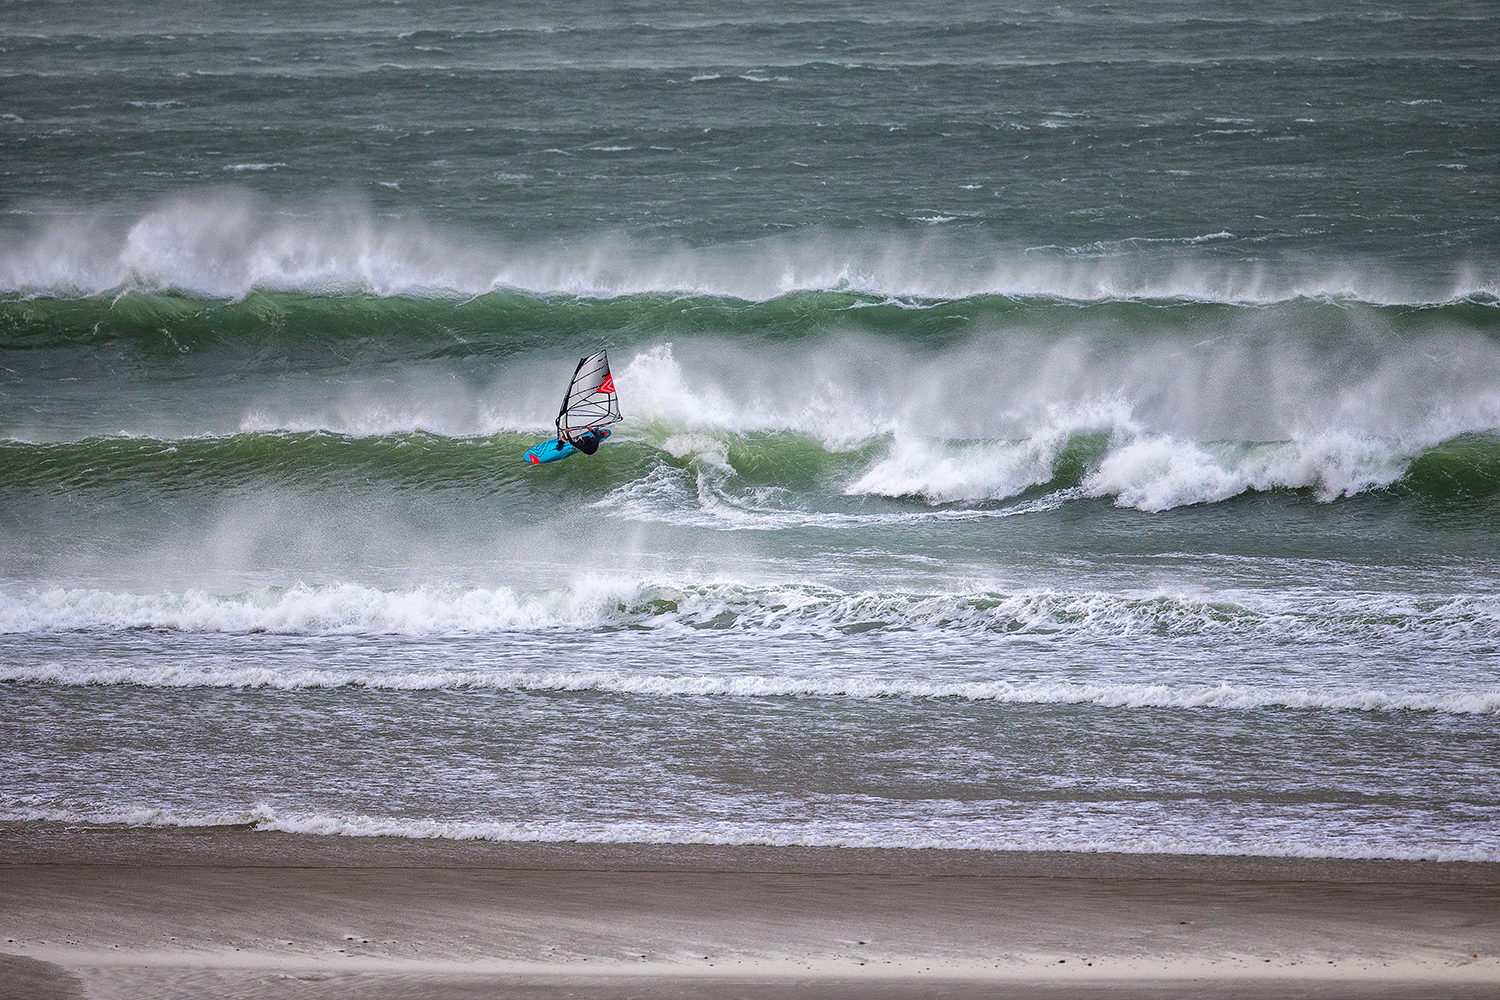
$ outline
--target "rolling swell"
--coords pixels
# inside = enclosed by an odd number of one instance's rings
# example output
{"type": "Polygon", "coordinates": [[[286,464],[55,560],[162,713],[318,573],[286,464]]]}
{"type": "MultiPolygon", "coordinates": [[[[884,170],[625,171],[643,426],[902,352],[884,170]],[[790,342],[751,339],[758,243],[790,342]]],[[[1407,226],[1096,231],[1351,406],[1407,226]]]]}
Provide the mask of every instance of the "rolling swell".
{"type": "MultiPolygon", "coordinates": [[[[832,448],[815,438],[795,433],[684,433],[673,427],[653,425],[618,433],[603,459],[536,469],[522,459],[538,435],[513,433],[457,438],[422,432],[367,436],[322,432],[255,432],[174,440],[104,437],[57,443],[0,442],[0,481],[28,491],[97,491],[111,494],[232,491],[281,486],[483,493],[503,487],[542,482],[578,491],[577,501],[627,505],[678,483],[687,494],[694,483],[728,496],[748,497],[771,488],[789,492],[793,508],[817,509],[829,496],[906,498],[921,508],[961,509],[1031,495],[1057,495],[1059,502],[1107,497],[1145,488],[1137,484],[1110,491],[1109,464],[1131,448],[1096,430],[1072,433],[1048,441],[1045,452],[1029,441],[923,443],[929,481],[941,480],[944,464],[958,457],[968,469],[981,468],[988,454],[1022,455],[1035,463],[1029,474],[973,496],[945,497],[937,486],[904,488],[893,477],[880,486],[881,476],[903,445],[884,434],[853,448],[832,448]]],[[[1329,497],[1319,480],[1250,482],[1230,494],[1282,491],[1324,500],[1365,492],[1434,502],[1492,500],[1500,496],[1500,435],[1469,432],[1404,457],[1394,443],[1387,458],[1398,471],[1391,481],[1329,497]]],[[[1235,460],[1259,468],[1296,446],[1289,442],[1218,442],[1205,446],[1225,460],[1223,475],[1232,473],[1235,460]]]]}
{"type": "MultiPolygon", "coordinates": [[[[400,356],[433,357],[466,356],[499,357],[589,338],[635,338],[708,332],[757,334],[772,338],[805,335],[834,328],[897,332],[920,339],[945,334],[973,321],[940,304],[909,304],[857,293],[803,292],[761,302],[714,296],[651,293],[599,299],[499,291],[476,297],[322,296],[260,291],[236,301],[193,298],[171,293],[131,293],[118,298],[24,299],[0,302],[1,350],[91,348],[113,343],[158,357],[214,350],[277,349],[303,353],[352,342],[400,356]]],[[[1017,304],[1002,300],[974,303],[981,315],[1014,312],[1017,304]]]]}
{"type": "Polygon", "coordinates": [[[263,487],[468,494],[538,487],[631,519],[742,528],[841,525],[837,518],[990,508],[1020,499],[1041,511],[1088,499],[1153,513],[1255,494],[1290,493],[1328,502],[1363,495],[1411,496],[1431,505],[1490,503],[1500,492],[1496,437],[1500,429],[1500,307],[1477,285],[1450,301],[1376,304],[1353,297],[1215,298],[1189,280],[1154,298],[1148,285],[1088,286],[1083,294],[970,292],[949,298],[868,290],[842,277],[820,286],[749,298],[703,288],[581,294],[501,288],[466,296],[254,289],[230,298],[136,289],[109,296],[0,298],[0,351],[6,363],[0,470],[12,491],[184,492],[251,491],[263,487]],[[583,343],[609,346],[627,417],[603,460],[526,471],[519,456],[550,428],[560,373],[583,343]]]}
{"type": "Polygon", "coordinates": [[[1239,303],[1206,301],[1190,297],[1074,299],[1065,296],[982,294],[948,298],[902,296],[847,290],[804,290],[759,300],[698,293],[638,293],[599,297],[498,290],[475,296],[329,296],[259,290],[239,299],[200,298],[169,292],[131,292],[117,296],[0,298],[0,351],[90,351],[112,345],[161,362],[201,352],[274,352],[280,357],[312,355],[349,344],[386,356],[408,358],[473,357],[498,358],[596,339],[637,343],[701,333],[779,342],[837,333],[869,334],[913,347],[940,348],[978,332],[1011,329],[1049,333],[1055,338],[1080,335],[1150,339],[1227,329],[1272,309],[1282,323],[1323,334],[1345,332],[1367,317],[1401,336],[1423,336],[1457,328],[1500,339],[1500,309],[1492,296],[1474,293],[1446,303],[1375,304],[1324,297],[1298,297],[1249,309],[1239,303]]]}
{"type": "Polygon", "coordinates": [[[229,490],[262,485],[332,486],[377,480],[391,487],[442,490],[465,487],[477,489],[516,479],[524,470],[520,458],[536,439],[511,435],[459,440],[424,433],[363,437],[318,432],[269,432],[168,441],[137,438],[95,438],[74,442],[42,444],[0,443],[0,475],[35,488],[70,490],[229,490]]]}

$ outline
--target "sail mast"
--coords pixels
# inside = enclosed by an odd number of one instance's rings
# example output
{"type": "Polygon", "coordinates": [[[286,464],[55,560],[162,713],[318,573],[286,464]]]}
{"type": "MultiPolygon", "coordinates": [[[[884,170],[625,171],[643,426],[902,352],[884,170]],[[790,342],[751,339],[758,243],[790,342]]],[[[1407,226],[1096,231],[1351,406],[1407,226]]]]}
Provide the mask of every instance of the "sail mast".
{"type": "Polygon", "coordinates": [[[622,419],[606,352],[602,350],[580,360],[565,394],[556,422],[559,438],[566,438],[571,432],[590,427],[599,427],[622,419]]]}

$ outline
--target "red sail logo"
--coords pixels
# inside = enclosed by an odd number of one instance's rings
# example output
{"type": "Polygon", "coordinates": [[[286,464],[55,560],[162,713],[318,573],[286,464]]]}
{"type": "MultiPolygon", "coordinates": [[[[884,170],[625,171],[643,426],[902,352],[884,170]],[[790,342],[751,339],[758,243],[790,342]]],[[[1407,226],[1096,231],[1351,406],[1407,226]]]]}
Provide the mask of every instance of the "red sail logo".
{"type": "Polygon", "coordinates": [[[615,389],[612,374],[607,376],[601,384],[598,391],[604,393],[614,393],[615,389]]]}

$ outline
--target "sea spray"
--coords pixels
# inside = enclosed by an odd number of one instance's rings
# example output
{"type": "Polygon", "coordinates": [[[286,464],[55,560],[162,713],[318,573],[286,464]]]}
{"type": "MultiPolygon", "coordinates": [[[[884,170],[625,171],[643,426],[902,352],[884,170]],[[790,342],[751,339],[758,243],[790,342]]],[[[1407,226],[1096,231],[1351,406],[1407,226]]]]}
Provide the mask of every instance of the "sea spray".
{"type": "Polygon", "coordinates": [[[1112,246],[1028,246],[972,232],[944,236],[873,231],[854,235],[819,228],[719,246],[693,246],[668,238],[632,238],[607,232],[545,242],[518,239],[484,240],[462,229],[376,211],[362,199],[328,194],[308,200],[275,201],[243,188],[220,186],[204,193],[171,197],[143,210],[109,204],[34,211],[0,231],[0,293],[59,297],[171,292],[212,299],[240,300],[257,291],[345,295],[470,297],[508,290],[542,296],[598,298],[660,294],[765,302],[792,294],[823,291],[894,300],[966,300],[989,296],[1086,302],[1149,301],[1264,305],[1306,299],[1359,302],[1374,305],[1430,305],[1495,300],[1500,290],[1493,268],[1460,262],[1422,279],[1371,260],[1288,259],[1273,269],[1197,251],[1236,238],[1227,232],[1179,238],[1131,238],[1112,246]]]}

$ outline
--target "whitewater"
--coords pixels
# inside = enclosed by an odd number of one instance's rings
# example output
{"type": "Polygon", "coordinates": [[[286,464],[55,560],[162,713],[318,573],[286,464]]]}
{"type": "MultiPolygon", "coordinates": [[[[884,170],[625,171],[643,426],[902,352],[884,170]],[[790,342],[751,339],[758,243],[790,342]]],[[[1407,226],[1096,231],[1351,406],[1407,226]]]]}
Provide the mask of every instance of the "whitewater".
{"type": "Polygon", "coordinates": [[[583,5],[364,12],[316,1],[268,22],[220,9],[168,17],[92,3],[18,12],[0,35],[0,499],[0,823],[231,827],[309,835],[642,843],[775,844],[1500,860],[1500,179],[1493,16],[1464,5],[1365,7],[1163,3],[1141,11],[984,6],[896,13],[865,4],[604,10],[583,5]],[[596,456],[527,467],[578,357],[607,347],[625,418],[596,456]]]}

